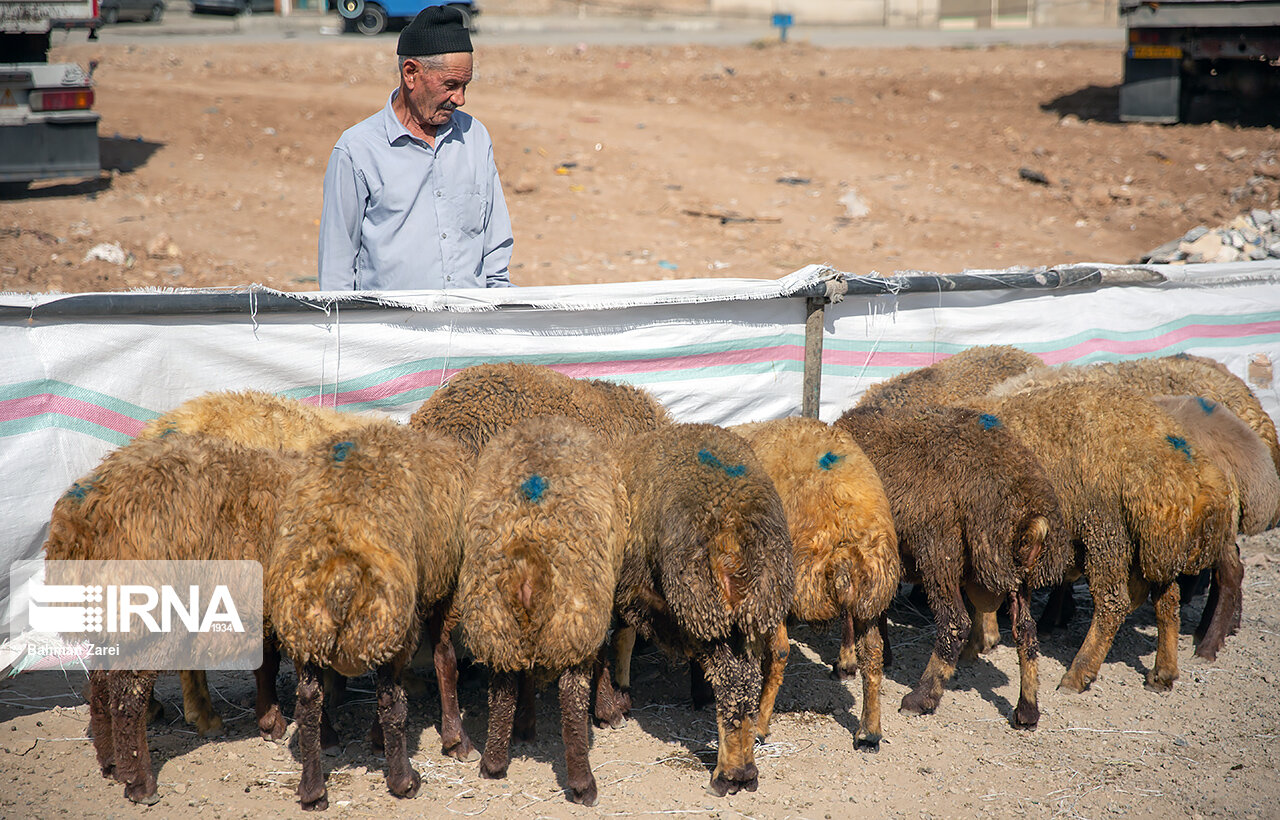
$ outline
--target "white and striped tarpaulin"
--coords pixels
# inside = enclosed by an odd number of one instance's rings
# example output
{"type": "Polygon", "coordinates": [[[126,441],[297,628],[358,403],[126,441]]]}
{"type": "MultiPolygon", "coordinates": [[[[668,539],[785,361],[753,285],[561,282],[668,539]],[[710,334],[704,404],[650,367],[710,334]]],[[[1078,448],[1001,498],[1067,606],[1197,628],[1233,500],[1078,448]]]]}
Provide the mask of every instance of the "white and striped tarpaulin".
{"type": "MultiPolygon", "coordinates": [[[[457,370],[482,362],[511,361],[549,365],[570,375],[628,382],[649,389],[679,420],[728,424],[800,413],[808,300],[832,281],[849,281],[850,295],[825,309],[820,417],[831,422],[872,383],[978,344],[1011,344],[1037,354],[1050,364],[1095,362],[1188,352],[1213,357],[1247,380],[1273,417],[1280,417],[1276,384],[1263,378],[1280,358],[1280,262],[1144,267],[1152,283],[1126,286],[1022,287],[993,270],[991,290],[951,290],[946,276],[896,276],[864,291],[867,280],[815,265],[775,280],[689,280],[498,290],[364,294],[284,294],[259,287],[211,291],[0,295],[0,553],[6,565],[39,555],[52,503],[112,449],[129,441],[148,420],[206,391],[254,388],[350,411],[382,412],[402,420],[457,370]]],[[[0,602],[0,640],[8,634],[8,594],[0,602]]],[[[1060,269],[1105,270],[1103,265],[1060,269]]]]}

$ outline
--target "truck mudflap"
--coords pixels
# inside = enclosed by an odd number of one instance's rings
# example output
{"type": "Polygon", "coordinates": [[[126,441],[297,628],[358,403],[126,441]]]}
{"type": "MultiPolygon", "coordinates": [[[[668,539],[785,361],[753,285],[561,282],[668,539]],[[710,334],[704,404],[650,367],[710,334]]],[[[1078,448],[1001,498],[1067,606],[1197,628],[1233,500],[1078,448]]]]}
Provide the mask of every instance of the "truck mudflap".
{"type": "Polygon", "coordinates": [[[55,119],[0,128],[0,157],[5,157],[0,169],[0,182],[19,182],[62,177],[96,177],[100,172],[100,159],[97,127],[100,116],[95,112],[75,112],[55,119]]]}
{"type": "Polygon", "coordinates": [[[1135,56],[1132,47],[1124,58],[1124,79],[1119,91],[1119,117],[1120,121],[1170,123],[1180,121],[1182,93],[1181,60],[1170,56],[1135,56]]]}

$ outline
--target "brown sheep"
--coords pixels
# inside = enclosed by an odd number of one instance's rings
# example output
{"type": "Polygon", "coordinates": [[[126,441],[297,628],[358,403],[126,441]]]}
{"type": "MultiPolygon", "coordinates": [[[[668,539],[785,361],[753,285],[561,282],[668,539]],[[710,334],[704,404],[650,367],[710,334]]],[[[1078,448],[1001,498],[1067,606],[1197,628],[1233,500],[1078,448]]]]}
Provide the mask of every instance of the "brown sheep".
{"type": "MultiPolygon", "coordinates": [[[[677,424],[627,438],[620,452],[631,508],[631,527],[614,606],[630,629],[702,668],[710,682],[716,704],[719,744],[711,788],[720,795],[758,787],[753,747],[761,696],[761,672],[773,638],[791,606],[795,577],[785,514],[777,490],[745,440],[723,428],[703,424],[677,424]]],[[[618,684],[629,687],[629,647],[624,637],[618,660],[618,684]]]]}
{"type": "Polygon", "coordinates": [[[410,425],[420,429],[432,429],[456,438],[473,453],[479,453],[487,440],[499,431],[520,420],[542,415],[562,415],[580,422],[595,432],[615,440],[633,433],[654,429],[670,423],[666,410],[646,392],[640,389],[599,380],[575,379],[543,366],[509,363],[478,365],[464,369],[433,393],[411,416],[410,425]]]}
{"type": "MultiPolygon", "coordinates": [[[[1185,429],[1188,437],[1227,477],[1233,497],[1237,498],[1237,530],[1240,535],[1255,535],[1275,526],[1280,519],[1280,478],[1274,470],[1266,444],[1249,426],[1223,405],[1198,396],[1159,396],[1152,400],[1185,429]]],[[[1214,567],[1214,582],[1200,622],[1196,630],[1196,655],[1210,661],[1214,660],[1226,637],[1238,628],[1241,615],[1243,569],[1235,539],[1230,539],[1214,567]]]]}
{"type": "MultiPolygon", "coordinates": [[[[138,435],[139,440],[155,438],[173,431],[216,436],[247,446],[301,453],[318,441],[364,423],[368,417],[312,406],[296,400],[257,390],[207,392],[191,399],[149,422],[138,435]]],[[[262,667],[256,673],[258,688],[256,708],[263,739],[279,740],[285,732],[286,722],[279,706],[276,682],[280,660],[274,637],[268,633],[265,638],[262,667]]],[[[204,670],[181,671],[185,719],[203,735],[220,733],[222,720],[213,707],[204,670]]],[[[336,746],[337,737],[326,715],[323,729],[327,748],[336,746]]]]}
{"type": "Polygon", "coordinates": [[[1235,534],[1226,477],[1187,438],[1184,430],[1146,397],[1115,385],[1068,383],[1030,390],[983,402],[981,407],[997,415],[1038,457],[1059,495],[1070,537],[1076,544],[1077,565],[1068,573],[1068,582],[1085,574],[1094,603],[1093,622],[1081,647],[1058,686],[1060,690],[1080,693],[1093,682],[1122,621],[1150,595],[1155,603],[1159,636],[1155,665],[1147,676],[1147,687],[1166,692],[1178,676],[1177,651],[1179,604],[1178,574],[1197,572],[1212,564],[1235,534]]]}
{"type": "Polygon", "coordinates": [[[905,579],[923,584],[937,626],[934,652],[917,686],[903,698],[900,712],[925,715],[936,711],[945,683],[952,675],[970,630],[970,619],[961,596],[964,591],[979,612],[992,612],[1008,597],[1021,674],[1020,698],[1010,718],[1016,728],[1033,729],[1038,723],[1038,643],[1029,608],[1029,588],[1040,577],[1058,581],[1069,559],[1058,498],[1036,458],[1003,426],[1002,417],[954,407],[888,408],[858,407],[846,412],[835,424],[850,433],[878,471],[892,510],[905,579]]]}
{"type": "MultiPolygon", "coordinates": [[[[221,439],[175,433],[157,439],[141,440],[108,454],[90,476],[76,483],[54,506],[45,551],[48,560],[263,560],[272,536],[279,491],[297,466],[296,457],[274,451],[248,448],[221,439]]],[[[151,804],[159,800],[146,742],[146,714],[157,673],[152,671],[99,671],[90,674],[91,727],[98,761],[104,776],[113,776],[125,784],[125,794],[132,801],[151,804]]]]}
{"type": "MultiPolygon", "coordinates": [[[[840,620],[843,630],[842,645],[832,673],[841,680],[862,670],[862,712],[854,747],[876,752],[881,738],[880,691],[883,674],[882,642],[877,623],[895,595],[902,568],[889,504],[875,468],[848,433],[817,420],[799,417],[737,426],[731,429],[749,442],[779,492],[789,525],[796,576],[795,592],[790,616],[810,623],[840,620]]],[[[782,670],[766,679],[759,718],[759,735],[766,737],[782,670]]],[[[786,649],[785,624],[778,644],[786,649]]]]}
{"type": "MultiPolygon", "coordinates": [[[[464,516],[466,540],[457,596],[463,637],[476,659],[490,668],[489,729],[480,771],[485,778],[506,777],[518,688],[523,688],[521,706],[530,704],[534,675],[559,680],[561,716],[570,801],[594,806],[598,793],[588,758],[588,714],[592,668],[609,632],[615,586],[629,524],[628,500],[618,464],[595,434],[568,418],[552,416],[521,422],[496,435],[478,459],[473,487],[467,499],[464,516]]],[[[526,737],[532,732],[532,715],[525,715],[526,737]]]]}
{"type": "Polygon", "coordinates": [[[856,406],[901,407],[957,403],[961,400],[986,394],[992,387],[1009,378],[1043,366],[1043,361],[1035,355],[1007,345],[972,347],[925,367],[905,372],[871,386],[864,393],[856,406]]]}
{"type": "Polygon", "coordinates": [[[327,797],[321,765],[320,731],[323,698],[319,675],[324,667],[348,677],[371,671],[377,672],[377,715],[373,744],[386,748],[386,781],[392,794],[409,798],[417,794],[421,779],[409,762],[404,731],[408,707],[399,674],[415,652],[424,619],[432,644],[442,705],[441,734],[443,752],[465,760],[475,752],[462,726],[456,693],[456,659],[449,635],[453,623],[451,610],[462,554],[461,506],[470,482],[471,466],[461,447],[451,440],[388,421],[341,433],[313,449],[286,490],[277,518],[278,536],[265,566],[264,581],[268,613],[283,650],[293,659],[298,675],[296,716],[303,767],[298,793],[303,809],[326,809],[327,797]]]}

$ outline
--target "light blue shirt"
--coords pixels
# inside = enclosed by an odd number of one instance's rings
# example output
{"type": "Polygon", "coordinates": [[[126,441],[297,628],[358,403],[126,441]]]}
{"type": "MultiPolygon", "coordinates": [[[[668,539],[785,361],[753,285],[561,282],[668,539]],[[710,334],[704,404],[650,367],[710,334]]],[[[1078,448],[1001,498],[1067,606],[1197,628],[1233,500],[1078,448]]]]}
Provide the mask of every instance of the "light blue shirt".
{"type": "Polygon", "coordinates": [[[448,123],[437,130],[434,147],[411,135],[393,111],[394,90],[382,111],[344,131],[333,149],[325,176],[319,234],[319,289],[324,290],[397,290],[511,287],[508,272],[513,243],[511,223],[494,160],[490,135],[479,121],[456,109],[448,123]]]}

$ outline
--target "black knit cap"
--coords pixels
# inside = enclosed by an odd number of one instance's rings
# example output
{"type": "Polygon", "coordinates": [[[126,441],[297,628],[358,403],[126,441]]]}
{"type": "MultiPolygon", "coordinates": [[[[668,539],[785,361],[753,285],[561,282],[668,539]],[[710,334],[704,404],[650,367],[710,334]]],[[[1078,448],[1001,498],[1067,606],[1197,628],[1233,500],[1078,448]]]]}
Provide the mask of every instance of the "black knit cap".
{"type": "Polygon", "coordinates": [[[412,57],[473,51],[467,24],[466,13],[460,9],[449,6],[429,6],[420,11],[410,24],[403,29],[398,40],[397,55],[412,57]]]}

